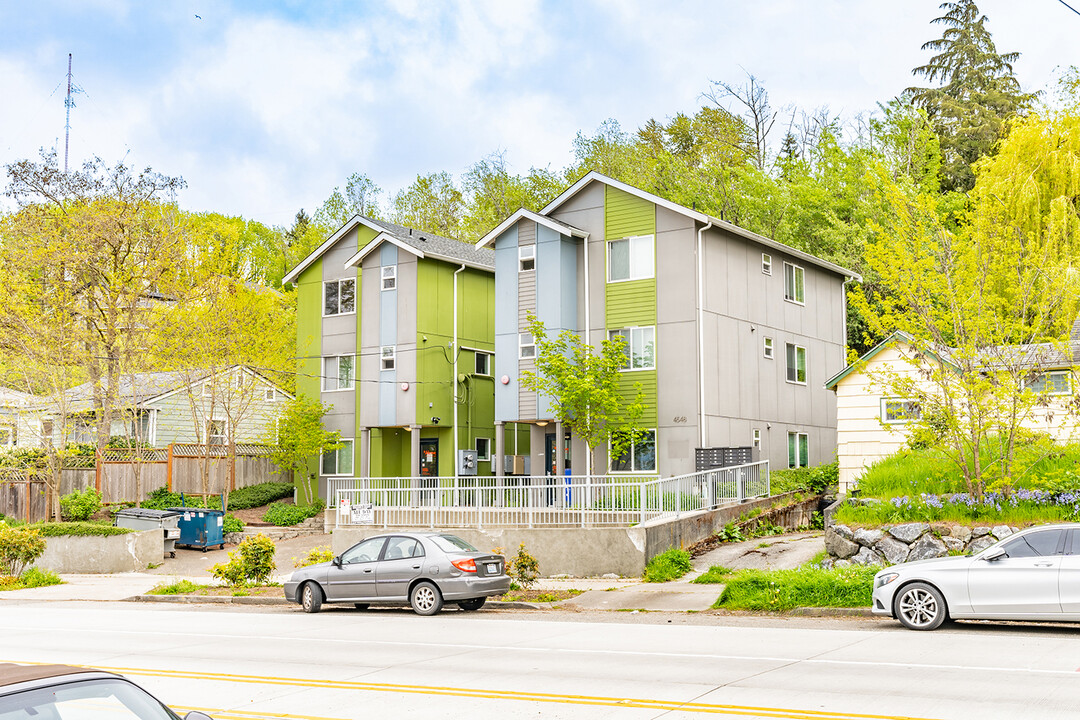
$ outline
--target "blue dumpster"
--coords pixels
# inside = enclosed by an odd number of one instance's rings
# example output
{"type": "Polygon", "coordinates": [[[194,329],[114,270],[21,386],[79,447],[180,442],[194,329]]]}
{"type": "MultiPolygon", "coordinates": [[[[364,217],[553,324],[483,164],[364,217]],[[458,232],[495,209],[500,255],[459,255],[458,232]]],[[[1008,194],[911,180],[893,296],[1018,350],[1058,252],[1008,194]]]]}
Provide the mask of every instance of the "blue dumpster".
{"type": "Polygon", "coordinates": [[[180,537],[176,542],[177,546],[183,545],[193,548],[201,548],[204,553],[212,546],[218,546],[224,550],[223,531],[224,510],[204,508],[182,507],[173,507],[168,510],[181,513],[179,520],[180,537]]]}

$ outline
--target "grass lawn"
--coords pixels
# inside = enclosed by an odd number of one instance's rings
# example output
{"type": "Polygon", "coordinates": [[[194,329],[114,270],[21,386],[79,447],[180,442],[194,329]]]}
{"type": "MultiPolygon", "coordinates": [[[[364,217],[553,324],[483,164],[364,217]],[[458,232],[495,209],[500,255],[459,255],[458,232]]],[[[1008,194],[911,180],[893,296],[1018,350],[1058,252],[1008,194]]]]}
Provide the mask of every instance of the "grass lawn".
{"type": "Polygon", "coordinates": [[[797,569],[767,571],[752,569],[732,571],[717,565],[693,581],[700,584],[723,583],[726,587],[713,607],[720,609],[784,612],[800,607],[869,607],[871,603],[873,577],[880,567],[852,567],[826,570],[808,565],[797,569]]]}

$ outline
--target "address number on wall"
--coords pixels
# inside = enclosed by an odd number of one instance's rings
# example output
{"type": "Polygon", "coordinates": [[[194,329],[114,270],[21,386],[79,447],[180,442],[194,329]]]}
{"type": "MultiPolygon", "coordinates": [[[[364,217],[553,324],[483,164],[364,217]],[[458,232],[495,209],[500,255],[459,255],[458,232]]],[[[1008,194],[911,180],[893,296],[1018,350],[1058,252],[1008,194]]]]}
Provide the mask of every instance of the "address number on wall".
{"type": "Polygon", "coordinates": [[[685,416],[677,416],[673,418],[673,422],[676,423],[686,423],[687,421],[687,417],[685,416]]]}

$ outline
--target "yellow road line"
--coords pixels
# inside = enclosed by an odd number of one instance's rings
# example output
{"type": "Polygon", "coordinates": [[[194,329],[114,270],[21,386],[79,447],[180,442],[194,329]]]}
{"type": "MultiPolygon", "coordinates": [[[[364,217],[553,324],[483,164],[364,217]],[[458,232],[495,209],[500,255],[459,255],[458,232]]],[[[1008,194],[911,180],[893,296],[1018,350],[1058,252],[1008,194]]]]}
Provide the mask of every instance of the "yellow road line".
{"type": "MultiPolygon", "coordinates": [[[[780,718],[784,720],[933,720],[908,716],[884,715],[821,711],[742,705],[718,704],[582,695],[491,690],[451,687],[361,682],[155,669],[94,666],[98,669],[128,675],[324,689],[332,689],[477,698],[590,706],[601,706],[728,715],[751,715],[763,718],[780,718]]],[[[257,718],[280,718],[284,720],[343,720],[315,716],[265,713],[222,709],[209,710],[191,707],[187,709],[200,710],[223,719],[250,720],[257,718]]]]}

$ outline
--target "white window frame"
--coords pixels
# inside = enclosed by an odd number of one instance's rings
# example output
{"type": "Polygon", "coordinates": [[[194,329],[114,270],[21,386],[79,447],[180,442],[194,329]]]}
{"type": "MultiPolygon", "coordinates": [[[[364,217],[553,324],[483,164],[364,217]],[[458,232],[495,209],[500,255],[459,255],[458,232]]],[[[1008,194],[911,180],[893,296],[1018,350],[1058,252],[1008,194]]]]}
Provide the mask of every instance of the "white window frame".
{"type": "MultiPolygon", "coordinates": [[[[656,326],[630,326],[609,331],[609,340],[617,335],[621,335],[625,338],[626,364],[621,368],[620,372],[630,372],[656,370],[656,326]],[[644,337],[646,331],[651,331],[652,337],[652,364],[635,367],[633,350],[634,334],[636,333],[644,337]]],[[[646,346],[642,338],[642,346],[643,352],[641,358],[645,357],[644,349],[646,346]]]]}
{"type": "Polygon", "coordinates": [[[655,278],[655,235],[642,235],[640,236],[630,236],[613,240],[607,242],[607,283],[628,282],[638,280],[655,278]],[[628,277],[612,279],[612,246],[625,241],[628,245],[628,277]],[[635,250],[647,246],[649,250],[648,273],[643,273],[641,266],[641,261],[635,262],[635,250]]]}
{"type": "Polygon", "coordinates": [[[789,469],[795,469],[811,466],[810,458],[808,433],[793,431],[788,431],[788,465],[789,469]],[[792,464],[791,451],[791,438],[793,435],[796,439],[794,464],[792,464]],[[803,443],[806,447],[806,464],[801,464],[801,458],[800,447],[803,443]]]}
{"type": "Polygon", "coordinates": [[[808,371],[808,359],[805,347],[792,343],[786,343],[785,361],[786,365],[786,382],[799,385],[807,385],[808,371]],[[803,357],[803,365],[804,379],[798,380],[798,357],[801,350],[803,357]],[[788,348],[794,348],[795,352],[794,359],[795,364],[794,367],[790,364],[790,358],[787,351],[788,348]],[[795,374],[795,379],[791,379],[791,372],[794,368],[795,374]]]}
{"type": "Polygon", "coordinates": [[[784,262],[785,301],[795,304],[805,306],[805,269],[801,266],[796,265],[792,263],[784,262]],[[792,268],[790,294],[789,294],[788,271],[788,267],[792,268]],[[799,276],[802,280],[802,292],[801,297],[799,297],[799,276]]]}
{"type": "Polygon", "coordinates": [[[479,351],[474,351],[474,372],[476,375],[487,376],[492,376],[492,354],[487,352],[479,351]],[[481,357],[486,358],[485,363],[485,371],[481,371],[478,366],[481,357]]]}
{"type": "Polygon", "coordinates": [[[340,438],[339,440],[344,446],[330,452],[334,454],[335,472],[326,472],[325,467],[326,458],[328,453],[323,453],[319,461],[320,476],[349,476],[354,474],[355,464],[355,446],[353,438],[340,438]],[[347,449],[350,460],[350,470],[346,472],[339,472],[340,460],[340,454],[347,449]]]}
{"type": "Polygon", "coordinates": [[[912,398],[890,397],[884,397],[880,399],[880,418],[882,423],[889,425],[901,425],[908,424],[921,418],[921,412],[918,401],[912,398]],[[917,414],[906,417],[893,419],[889,419],[887,409],[888,403],[913,403],[916,409],[917,414]]]}
{"type": "Polygon", "coordinates": [[[752,447],[756,449],[761,449],[761,430],[758,428],[754,428],[752,431],[752,447]]]}
{"type": "Polygon", "coordinates": [[[477,437],[475,440],[475,448],[478,461],[490,461],[492,458],[491,454],[492,440],[486,437],[477,437]],[[485,449],[481,450],[481,445],[483,445],[485,449]]]}
{"type": "Polygon", "coordinates": [[[609,439],[607,448],[609,474],[626,474],[657,473],[656,465],[658,465],[657,448],[657,430],[654,428],[645,428],[637,431],[643,433],[651,433],[653,442],[653,455],[654,467],[651,469],[640,469],[635,467],[636,454],[635,453],[635,447],[636,443],[632,442],[629,448],[629,452],[631,463],[631,470],[616,470],[612,469],[613,463],[617,459],[613,457],[612,446],[609,439]]]}
{"type": "Polygon", "coordinates": [[[323,281],[322,310],[323,317],[332,317],[355,314],[357,301],[356,294],[356,280],[353,278],[344,278],[336,280],[323,281]],[[353,287],[353,309],[349,311],[341,311],[341,287],[342,283],[351,283],[353,287]],[[326,300],[327,286],[331,284],[337,284],[337,304],[338,308],[337,312],[329,313],[326,312],[326,300]]]}
{"type": "Polygon", "coordinates": [[[201,397],[212,397],[213,393],[213,387],[211,382],[205,382],[201,388],[201,397]]]}
{"type": "Polygon", "coordinates": [[[535,360],[537,354],[535,340],[532,333],[524,332],[518,334],[519,348],[519,359],[535,360]],[[531,347],[531,353],[526,351],[531,347]],[[524,342],[527,337],[528,342],[524,342]]]}
{"type": "Polygon", "coordinates": [[[349,391],[355,389],[357,363],[354,355],[336,355],[334,356],[324,356],[322,367],[323,382],[322,391],[327,392],[349,391]],[[332,388],[328,387],[328,382],[331,378],[326,372],[326,362],[329,360],[337,360],[337,370],[334,379],[336,385],[340,385],[341,369],[341,359],[348,358],[352,359],[352,371],[348,387],[336,387],[332,388]]]}
{"type": "Polygon", "coordinates": [[[5,422],[0,424],[0,434],[5,430],[7,431],[7,442],[0,442],[0,447],[7,448],[12,448],[17,446],[17,424],[15,423],[5,422]]]}
{"type": "Polygon", "coordinates": [[[275,388],[270,387],[264,389],[264,401],[273,402],[277,401],[277,393],[275,388]]]}
{"type": "Polygon", "coordinates": [[[772,276],[772,259],[771,255],[766,253],[761,253],[761,270],[763,274],[772,276]]]}
{"type": "Polygon", "coordinates": [[[390,266],[383,266],[381,270],[381,290],[384,291],[392,290],[396,289],[397,269],[397,265],[392,265],[390,266]]]}
{"type": "Polygon", "coordinates": [[[396,370],[396,346],[380,346],[380,371],[396,370]]]}
{"type": "Polygon", "coordinates": [[[212,445],[228,445],[229,429],[227,419],[214,417],[205,421],[204,439],[203,442],[212,445]],[[211,434],[212,426],[216,423],[221,423],[221,433],[211,434]],[[221,438],[220,443],[216,443],[211,440],[213,438],[221,438]]]}
{"type": "Polygon", "coordinates": [[[1066,380],[1066,389],[1052,392],[1045,392],[1045,380],[1043,384],[1044,389],[1041,394],[1045,394],[1049,396],[1063,396],[1072,395],[1073,390],[1072,375],[1071,371],[1067,370],[1056,370],[1043,372],[1032,382],[1024,382],[1025,389],[1029,389],[1033,392],[1041,392],[1032,388],[1033,385],[1041,380],[1048,379],[1053,376],[1063,376],[1066,380]]]}
{"type": "Polygon", "coordinates": [[[775,359],[775,344],[772,337],[763,337],[763,357],[770,360],[775,359]]]}
{"type": "Polygon", "coordinates": [[[536,265],[536,244],[519,245],[519,272],[531,272],[535,271],[536,265]],[[526,267],[526,264],[531,264],[531,267],[526,267]]]}

